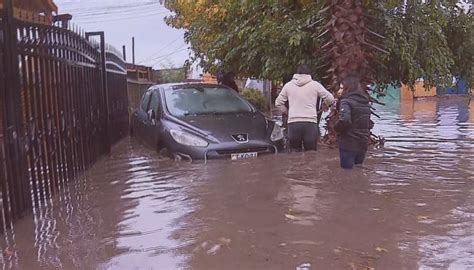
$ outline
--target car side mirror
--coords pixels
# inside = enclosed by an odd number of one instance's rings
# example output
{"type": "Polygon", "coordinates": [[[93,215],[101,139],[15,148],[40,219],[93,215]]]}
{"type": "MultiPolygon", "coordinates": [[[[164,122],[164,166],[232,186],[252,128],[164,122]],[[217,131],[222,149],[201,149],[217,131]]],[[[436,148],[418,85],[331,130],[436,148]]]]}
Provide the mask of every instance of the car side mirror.
{"type": "Polygon", "coordinates": [[[148,114],[148,118],[152,120],[156,120],[156,115],[154,111],[155,110],[149,110],[147,114],[148,114]]]}
{"type": "Polygon", "coordinates": [[[158,125],[157,124],[156,114],[154,110],[149,110],[147,114],[148,114],[148,117],[151,123],[151,125],[156,126],[154,125],[158,125]]]}

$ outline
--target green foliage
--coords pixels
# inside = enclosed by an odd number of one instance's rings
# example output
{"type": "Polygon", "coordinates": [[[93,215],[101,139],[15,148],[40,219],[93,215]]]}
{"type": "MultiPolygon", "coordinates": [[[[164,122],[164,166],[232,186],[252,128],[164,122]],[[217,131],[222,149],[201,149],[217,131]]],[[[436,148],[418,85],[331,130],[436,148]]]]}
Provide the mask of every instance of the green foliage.
{"type": "MultiPolygon", "coordinates": [[[[333,48],[331,44],[325,44],[324,34],[327,29],[327,18],[322,11],[331,0],[307,1],[300,0],[288,1],[242,1],[224,0],[220,1],[206,0],[189,1],[179,0],[167,0],[166,5],[175,14],[167,18],[167,24],[186,31],[185,37],[194,52],[193,61],[198,61],[206,71],[215,71],[218,64],[223,64],[226,70],[231,70],[243,76],[271,79],[281,79],[283,75],[293,73],[297,65],[302,62],[311,66],[315,72],[315,77],[321,79],[327,71],[327,64],[330,59],[325,58],[325,53],[333,48]]],[[[365,0],[366,14],[372,21],[367,27],[373,31],[381,34],[386,37],[380,41],[388,53],[374,52],[374,58],[369,60],[375,71],[375,81],[381,84],[402,82],[411,85],[422,76],[429,85],[449,83],[453,75],[461,75],[473,81],[474,21],[472,10],[468,12],[463,11],[457,6],[459,1],[449,0],[426,1],[404,0],[371,1],[365,0]]]]}
{"type": "Polygon", "coordinates": [[[223,63],[225,69],[233,71],[242,76],[275,79],[281,79],[284,75],[293,73],[299,63],[303,60],[314,68],[321,64],[320,58],[316,56],[321,46],[316,38],[317,34],[313,21],[318,17],[313,14],[318,4],[312,2],[304,8],[296,6],[288,1],[184,1],[176,0],[167,2],[167,6],[177,14],[167,18],[167,22],[174,27],[183,28],[186,32],[185,37],[194,52],[194,61],[198,61],[205,71],[215,72],[217,63],[223,63]]]}
{"type": "Polygon", "coordinates": [[[173,83],[182,82],[186,77],[186,67],[183,67],[177,68],[169,61],[162,65],[162,69],[155,71],[159,73],[159,79],[160,83],[173,83]]]}
{"type": "Polygon", "coordinates": [[[385,36],[385,46],[389,54],[379,54],[376,80],[380,83],[397,83],[402,82],[411,86],[419,78],[423,77],[428,86],[437,85],[447,85],[451,83],[453,75],[461,75],[469,80],[472,75],[472,56],[474,52],[472,30],[474,21],[472,13],[465,13],[456,5],[456,1],[434,1],[427,4],[414,3],[410,2],[405,8],[381,9],[375,15],[383,21],[376,30],[385,36]]]}
{"type": "Polygon", "coordinates": [[[459,75],[466,79],[470,80],[471,84],[474,83],[474,25],[473,14],[460,13],[457,9],[451,9],[450,12],[447,23],[443,29],[446,34],[446,37],[448,41],[448,45],[453,54],[454,65],[452,66],[451,71],[454,75],[459,75]]]}
{"type": "Polygon", "coordinates": [[[257,109],[261,111],[265,110],[265,98],[261,91],[257,90],[259,89],[249,88],[245,88],[241,93],[242,96],[257,108],[257,109]]]}

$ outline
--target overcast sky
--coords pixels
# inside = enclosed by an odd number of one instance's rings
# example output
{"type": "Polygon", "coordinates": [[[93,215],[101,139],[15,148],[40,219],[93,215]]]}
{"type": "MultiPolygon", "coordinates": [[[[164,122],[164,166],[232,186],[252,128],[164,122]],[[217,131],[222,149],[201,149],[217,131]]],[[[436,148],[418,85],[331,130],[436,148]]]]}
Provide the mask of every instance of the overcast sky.
{"type": "Polygon", "coordinates": [[[161,5],[158,0],[55,0],[60,14],[69,13],[73,15],[73,23],[78,25],[86,31],[105,31],[106,41],[121,51],[122,51],[122,45],[127,45],[127,61],[132,62],[131,45],[131,40],[134,35],[136,46],[136,63],[152,66],[158,68],[171,64],[175,66],[181,66],[189,55],[188,50],[183,38],[184,31],[178,30],[168,26],[164,21],[164,17],[170,14],[168,10],[161,5]]]}

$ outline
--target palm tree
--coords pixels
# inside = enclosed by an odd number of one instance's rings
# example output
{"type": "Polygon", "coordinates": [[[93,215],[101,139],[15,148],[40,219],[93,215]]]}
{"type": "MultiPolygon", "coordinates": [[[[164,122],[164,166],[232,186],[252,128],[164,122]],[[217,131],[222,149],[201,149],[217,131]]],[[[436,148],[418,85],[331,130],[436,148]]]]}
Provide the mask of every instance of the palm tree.
{"type": "MultiPolygon", "coordinates": [[[[354,73],[359,75],[361,80],[361,85],[367,86],[366,91],[370,91],[368,85],[374,81],[375,72],[374,68],[375,56],[375,51],[380,51],[385,53],[383,46],[378,44],[383,37],[368,28],[369,23],[371,19],[368,13],[368,8],[362,0],[328,0],[326,7],[320,12],[327,17],[324,32],[319,36],[326,39],[325,45],[321,48],[325,51],[325,58],[328,58],[327,74],[325,78],[325,83],[333,93],[337,93],[341,81],[347,76],[354,73]]],[[[334,130],[334,126],[338,116],[338,112],[334,111],[328,116],[327,127],[328,132],[322,141],[328,144],[334,144],[336,139],[336,134],[334,130]]],[[[371,102],[379,102],[375,99],[371,98],[371,102]]]]}

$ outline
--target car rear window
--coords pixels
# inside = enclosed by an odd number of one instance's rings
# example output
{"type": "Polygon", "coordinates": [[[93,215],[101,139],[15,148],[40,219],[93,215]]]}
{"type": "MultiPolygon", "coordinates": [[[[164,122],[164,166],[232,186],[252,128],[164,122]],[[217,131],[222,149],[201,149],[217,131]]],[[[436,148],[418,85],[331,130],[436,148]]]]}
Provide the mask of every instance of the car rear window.
{"type": "Polygon", "coordinates": [[[223,87],[195,86],[184,86],[180,87],[176,87],[165,90],[165,98],[168,111],[175,116],[201,115],[210,114],[225,114],[238,113],[253,112],[252,108],[245,100],[232,90],[223,87]]]}

